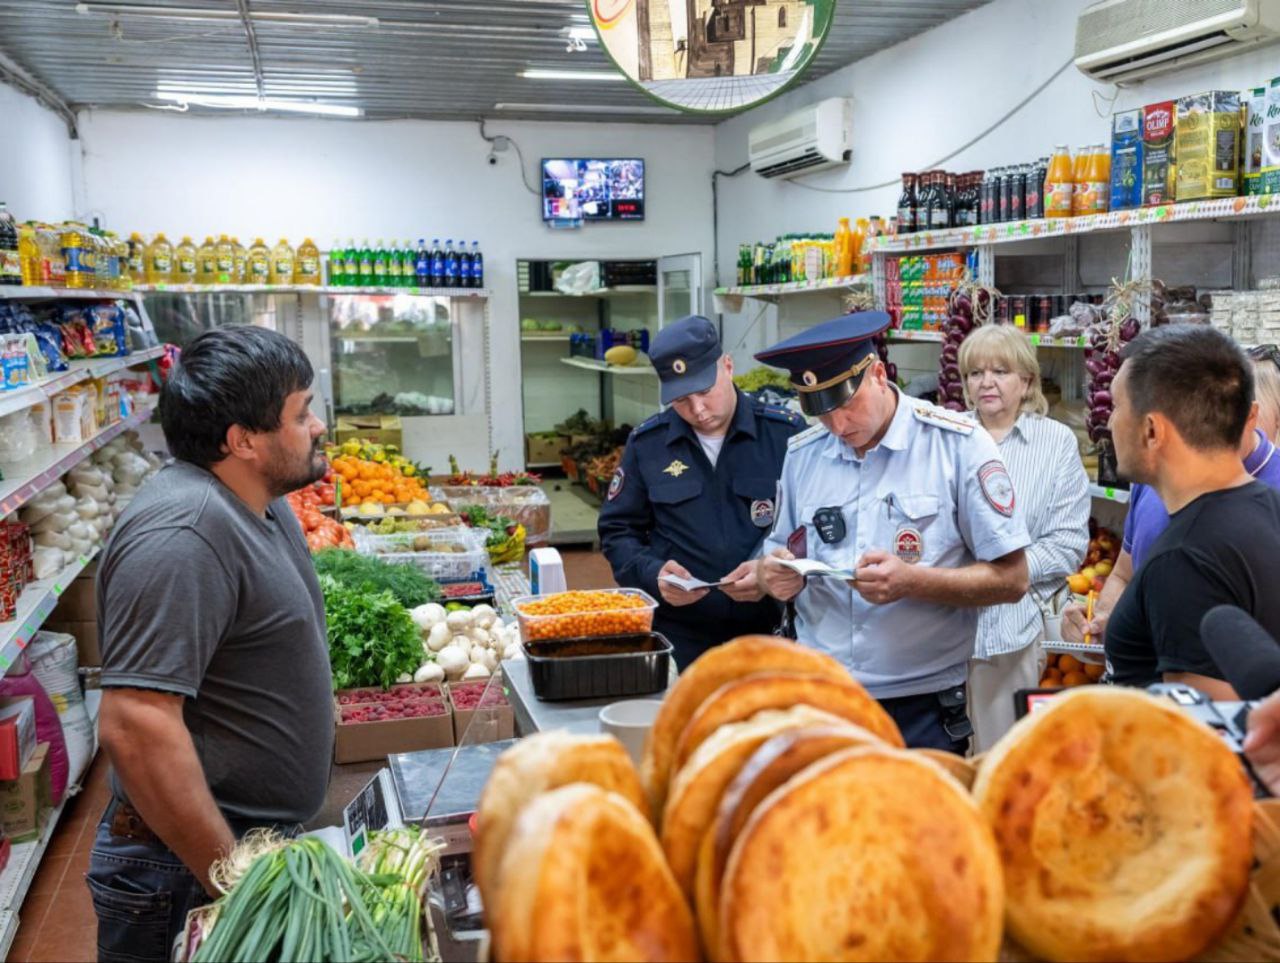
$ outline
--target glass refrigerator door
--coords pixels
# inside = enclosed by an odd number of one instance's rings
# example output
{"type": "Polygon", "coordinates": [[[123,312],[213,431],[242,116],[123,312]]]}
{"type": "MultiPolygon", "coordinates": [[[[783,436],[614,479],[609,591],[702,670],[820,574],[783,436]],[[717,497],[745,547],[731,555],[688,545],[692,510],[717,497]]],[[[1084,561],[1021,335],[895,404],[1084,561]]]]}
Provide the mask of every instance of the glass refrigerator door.
{"type": "Polygon", "coordinates": [[[459,330],[450,299],[407,295],[328,295],[333,415],[396,415],[404,417],[454,414],[458,407],[455,387],[460,381],[454,345],[459,330]]]}
{"type": "Polygon", "coordinates": [[[659,330],[684,317],[702,313],[701,256],[696,254],[661,257],[658,262],[659,313],[659,330]]]}

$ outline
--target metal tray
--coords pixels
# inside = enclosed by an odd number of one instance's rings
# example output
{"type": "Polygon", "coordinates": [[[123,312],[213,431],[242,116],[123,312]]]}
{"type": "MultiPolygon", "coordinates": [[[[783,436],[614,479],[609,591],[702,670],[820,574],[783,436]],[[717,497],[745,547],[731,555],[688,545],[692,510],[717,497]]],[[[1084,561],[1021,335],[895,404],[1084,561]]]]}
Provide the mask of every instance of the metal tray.
{"type": "Polygon", "coordinates": [[[664,691],[668,687],[672,644],[658,632],[526,642],[524,646],[535,696],[544,701],[581,700],[645,695],[664,691]]]}

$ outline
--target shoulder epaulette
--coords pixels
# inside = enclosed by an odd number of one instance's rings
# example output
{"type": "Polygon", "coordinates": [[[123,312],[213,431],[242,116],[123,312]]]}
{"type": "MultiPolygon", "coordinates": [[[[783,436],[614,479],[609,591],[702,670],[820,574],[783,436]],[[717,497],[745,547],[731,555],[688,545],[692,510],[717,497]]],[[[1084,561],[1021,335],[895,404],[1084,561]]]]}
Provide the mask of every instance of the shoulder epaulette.
{"type": "Polygon", "coordinates": [[[761,405],[756,408],[761,416],[769,420],[783,423],[794,426],[802,426],[806,424],[805,419],[798,413],[789,409],[761,405]]]}
{"type": "Polygon", "coordinates": [[[789,439],[787,448],[789,452],[794,451],[811,443],[820,439],[828,434],[827,430],[823,425],[819,424],[811,427],[793,436],[789,439]]]}
{"type": "Polygon", "coordinates": [[[974,422],[968,420],[949,410],[936,406],[924,403],[913,406],[914,415],[917,420],[925,424],[951,431],[967,436],[972,435],[976,426],[974,422]]]}
{"type": "Polygon", "coordinates": [[[661,412],[652,416],[633,429],[631,437],[636,437],[657,427],[664,423],[664,413],[661,412]]]}

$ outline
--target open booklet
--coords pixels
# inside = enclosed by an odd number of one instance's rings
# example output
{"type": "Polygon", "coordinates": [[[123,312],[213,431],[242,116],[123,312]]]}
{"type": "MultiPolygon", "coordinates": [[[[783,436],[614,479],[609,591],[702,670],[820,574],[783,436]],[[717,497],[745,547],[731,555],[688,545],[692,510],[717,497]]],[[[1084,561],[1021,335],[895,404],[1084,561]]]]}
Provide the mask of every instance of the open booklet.
{"type": "Polygon", "coordinates": [[[659,576],[659,580],[676,586],[685,591],[694,591],[700,589],[717,587],[728,584],[727,580],[716,582],[706,582],[693,577],[687,578],[668,573],[659,576]]]}
{"type": "Polygon", "coordinates": [[[845,581],[856,581],[856,574],[850,570],[834,568],[820,561],[804,558],[791,560],[778,559],[779,563],[804,576],[815,576],[839,579],[845,581]]]}

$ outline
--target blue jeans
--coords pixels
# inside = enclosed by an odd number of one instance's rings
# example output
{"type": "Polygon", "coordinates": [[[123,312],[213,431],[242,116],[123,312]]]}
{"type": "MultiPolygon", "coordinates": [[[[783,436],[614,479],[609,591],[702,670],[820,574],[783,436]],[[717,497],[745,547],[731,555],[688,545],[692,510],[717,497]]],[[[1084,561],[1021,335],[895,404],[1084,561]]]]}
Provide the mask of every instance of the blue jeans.
{"type": "Polygon", "coordinates": [[[210,902],[202,886],[176,855],[160,842],[143,842],[111,835],[111,820],[117,804],[113,800],[99,824],[86,879],[98,919],[98,960],[102,963],[140,963],[144,961],[160,963],[172,959],[174,943],[184,928],[188,911],[210,902]]]}
{"type": "MultiPolygon", "coordinates": [[[[86,879],[98,919],[98,963],[164,963],[172,959],[174,943],[184,931],[188,912],[212,901],[198,881],[175,854],[161,842],[143,842],[111,834],[111,823],[119,803],[113,799],[108,805],[98,827],[86,879]]],[[[238,839],[261,823],[229,819],[230,828],[238,839]]],[[[295,836],[302,827],[271,825],[274,830],[286,836],[295,836]]]]}

